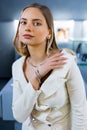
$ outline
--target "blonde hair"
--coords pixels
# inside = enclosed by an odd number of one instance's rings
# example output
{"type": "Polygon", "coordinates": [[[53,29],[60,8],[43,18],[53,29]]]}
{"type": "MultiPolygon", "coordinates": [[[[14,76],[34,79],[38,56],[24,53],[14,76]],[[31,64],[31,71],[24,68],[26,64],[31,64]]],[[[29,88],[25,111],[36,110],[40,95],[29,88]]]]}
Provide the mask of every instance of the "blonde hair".
{"type": "MultiPolygon", "coordinates": [[[[23,13],[25,9],[26,11],[26,9],[31,7],[38,8],[40,10],[46,20],[48,27],[51,31],[51,38],[49,39],[47,39],[47,43],[46,52],[48,56],[54,49],[57,49],[58,51],[58,47],[55,40],[54,27],[53,22],[53,18],[49,8],[47,6],[39,4],[40,3],[34,3],[24,8],[22,12],[23,13]]],[[[26,47],[24,43],[19,41],[18,32],[20,24],[19,22],[18,26],[15,38],[14,39],[14,45],[17,52],[21,55],[29,56],[30,55],[28,50],[27,45],[26,47]]]]}

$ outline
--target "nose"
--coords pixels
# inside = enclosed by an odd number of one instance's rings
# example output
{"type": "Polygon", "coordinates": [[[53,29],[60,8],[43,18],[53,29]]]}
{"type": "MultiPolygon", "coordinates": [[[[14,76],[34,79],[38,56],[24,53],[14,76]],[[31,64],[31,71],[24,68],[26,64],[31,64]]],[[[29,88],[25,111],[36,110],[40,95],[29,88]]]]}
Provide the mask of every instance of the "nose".
{"type": "Polygon", "coordinates": [[[28,22],[26,25],[25,30],[28,31],[32,31],[33,27],[31,22],[28,22]]]}

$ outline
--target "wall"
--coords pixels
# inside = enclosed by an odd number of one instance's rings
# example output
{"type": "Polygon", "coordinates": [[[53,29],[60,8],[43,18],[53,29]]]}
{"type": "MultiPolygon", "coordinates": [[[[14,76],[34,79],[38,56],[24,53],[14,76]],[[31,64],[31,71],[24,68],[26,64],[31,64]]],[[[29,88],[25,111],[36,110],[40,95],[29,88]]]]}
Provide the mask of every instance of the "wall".
{"type": "Polygon", "coordinates": [[[7,78],[11,77],[11,67],[14,60],[15,53],[13,45],[13,40],[15,32],[14,29],[14,22],[12,21],[8,22],[0,22],[0,78],[7,78]]]}

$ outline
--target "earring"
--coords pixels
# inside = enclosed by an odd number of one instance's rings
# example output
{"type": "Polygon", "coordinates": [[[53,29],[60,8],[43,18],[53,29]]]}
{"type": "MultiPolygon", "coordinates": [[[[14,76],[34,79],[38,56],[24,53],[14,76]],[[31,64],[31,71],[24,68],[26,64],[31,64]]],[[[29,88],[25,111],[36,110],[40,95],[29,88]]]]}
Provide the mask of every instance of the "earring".
{"type": "Polygon", "coordinates": [[[23,49],[27,47],[28,46],[24,44],[23,47],[23,49]]]}
{"type": "Polygon", "coordinates": [[[46,38],[49,40],[50,39],[50,35],[46,38]]]}

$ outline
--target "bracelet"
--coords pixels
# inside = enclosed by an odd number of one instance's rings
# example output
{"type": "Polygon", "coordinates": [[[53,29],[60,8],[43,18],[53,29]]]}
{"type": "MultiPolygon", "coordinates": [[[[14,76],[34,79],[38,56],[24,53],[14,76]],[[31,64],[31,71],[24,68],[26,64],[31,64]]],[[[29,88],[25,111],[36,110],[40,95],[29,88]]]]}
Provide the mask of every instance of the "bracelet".
{"type": "Polygon", "coordinates": [[[36,77],[37,75],[37,79],[40,85],[41,82],[41,76],[38,69],[35,71],[36,77]]]}

